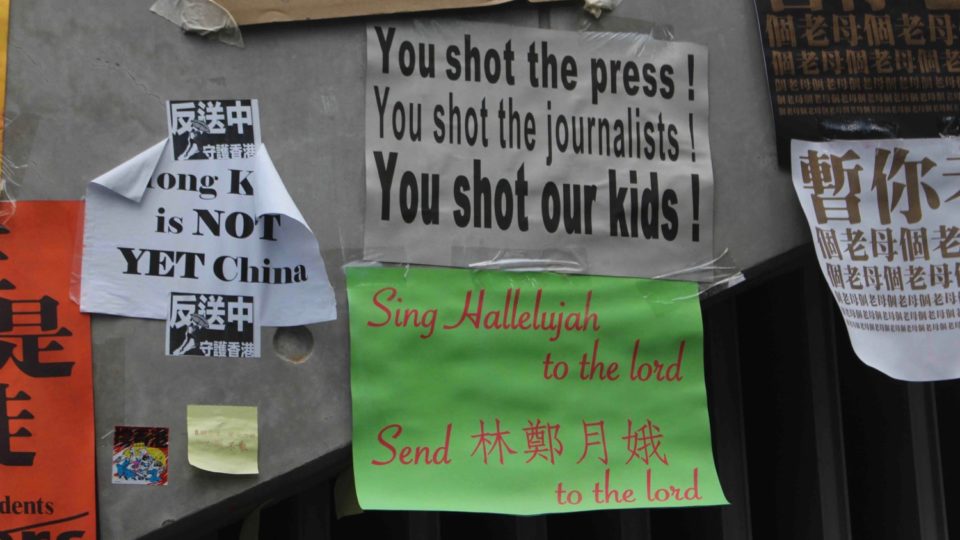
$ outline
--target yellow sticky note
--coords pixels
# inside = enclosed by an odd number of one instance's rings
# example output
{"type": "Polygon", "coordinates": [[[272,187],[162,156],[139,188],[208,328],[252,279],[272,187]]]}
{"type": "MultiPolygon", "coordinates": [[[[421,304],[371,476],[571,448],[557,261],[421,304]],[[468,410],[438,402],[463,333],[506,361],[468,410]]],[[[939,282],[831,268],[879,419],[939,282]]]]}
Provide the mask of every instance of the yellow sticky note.
{"type": "Polygon", "coordinates": [[[187,405],[188,462],[195,467],[212,472],[230,474],[258,474],[258,429],[257,406],[187,405]]]}

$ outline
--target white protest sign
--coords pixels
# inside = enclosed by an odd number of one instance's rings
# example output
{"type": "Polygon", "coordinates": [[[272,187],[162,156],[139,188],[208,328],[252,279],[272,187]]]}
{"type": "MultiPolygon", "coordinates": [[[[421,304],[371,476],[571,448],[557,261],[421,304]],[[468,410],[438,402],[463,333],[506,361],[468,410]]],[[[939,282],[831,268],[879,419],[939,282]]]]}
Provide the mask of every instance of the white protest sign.
{"type": "Polygon", "coordinates": [[[81,296],[81,311],[157,319],[167,319],[171,293],[212,293],[256,297],[258,321],[265,326],[292,326],[336,319],[336,304],[316,238],[286,190],[264,146],[260,144],[256,100],[233,100],[169,103],[170,137],[91,182],[87,188],[81,296]]]}
{"type": "Polygon", "coordinates": [[[814,142],[792,141],[793,183],[811,229],[821,269],[842,313],[856,354],[862,361],[894,378],[916,382],[960,378],[960,294],[960,140],[953,138],[934,139],[814,142]]]}
{"type": "Polygon", "coordinates": [[[640,34],[582,33],[460,22],[370,23],[367,30],[365,259],[456,266],[479,266],[490,261],[526,260],[588,273],[652,277],[669,275],[696,280],[697,274],[680,272],[713,259],[713,179],[708,135],[707,50],[691,43],[658,41],[640,34]]]}

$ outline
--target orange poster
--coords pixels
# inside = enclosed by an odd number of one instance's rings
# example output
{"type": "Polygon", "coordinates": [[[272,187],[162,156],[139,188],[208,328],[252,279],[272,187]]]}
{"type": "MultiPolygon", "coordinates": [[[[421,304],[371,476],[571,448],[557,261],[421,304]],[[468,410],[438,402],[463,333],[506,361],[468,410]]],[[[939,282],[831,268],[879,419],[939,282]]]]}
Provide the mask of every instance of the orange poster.
{"type": "Polygon", "coordinates": [[[96,538],[93,392],[89,317],[80,313],[78,305],[68,298],[77,229],[82,222],[82,201],[0,203],[0,539],[44,538],[55,540],[96,538]]]}
{"type": "MultiPolygon", "coordinates": [[[[8,43],[10,0],[0,0],[0,157],[2,159],[4,118],[6,87],[7,55],[8,43]]],[[[4,183],[0,179],[0,189],[4,183]]]]}

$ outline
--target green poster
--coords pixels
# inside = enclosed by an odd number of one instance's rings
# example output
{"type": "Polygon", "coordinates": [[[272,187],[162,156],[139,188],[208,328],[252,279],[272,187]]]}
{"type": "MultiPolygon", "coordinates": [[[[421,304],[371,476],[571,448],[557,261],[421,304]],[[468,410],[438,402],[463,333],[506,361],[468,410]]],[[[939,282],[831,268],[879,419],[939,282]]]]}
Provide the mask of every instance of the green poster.
{"type": "Polygon", "coordinates": [[[528,514],[623,508],[695,506],[726,503],[713,462],[704,380],[702,325],[696,284],[636,279],[447,269],[351,267],[347,269],[352,361],[353,445],[356,488],[362,509],[438,510],[528,514]]]}

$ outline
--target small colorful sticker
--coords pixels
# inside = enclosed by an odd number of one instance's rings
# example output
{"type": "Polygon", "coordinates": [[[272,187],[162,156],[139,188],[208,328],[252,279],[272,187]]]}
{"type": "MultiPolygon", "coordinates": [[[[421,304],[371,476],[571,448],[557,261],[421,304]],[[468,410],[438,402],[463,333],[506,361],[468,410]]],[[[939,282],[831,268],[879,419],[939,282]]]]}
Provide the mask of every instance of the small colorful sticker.
{"type": "Polygon", "coordinates": [[[166,485],[168,478],[168,451],[169,429],[158,427],[143,427],[115,426],[112,467],[112,480],[113,484],[166,485]]]}

